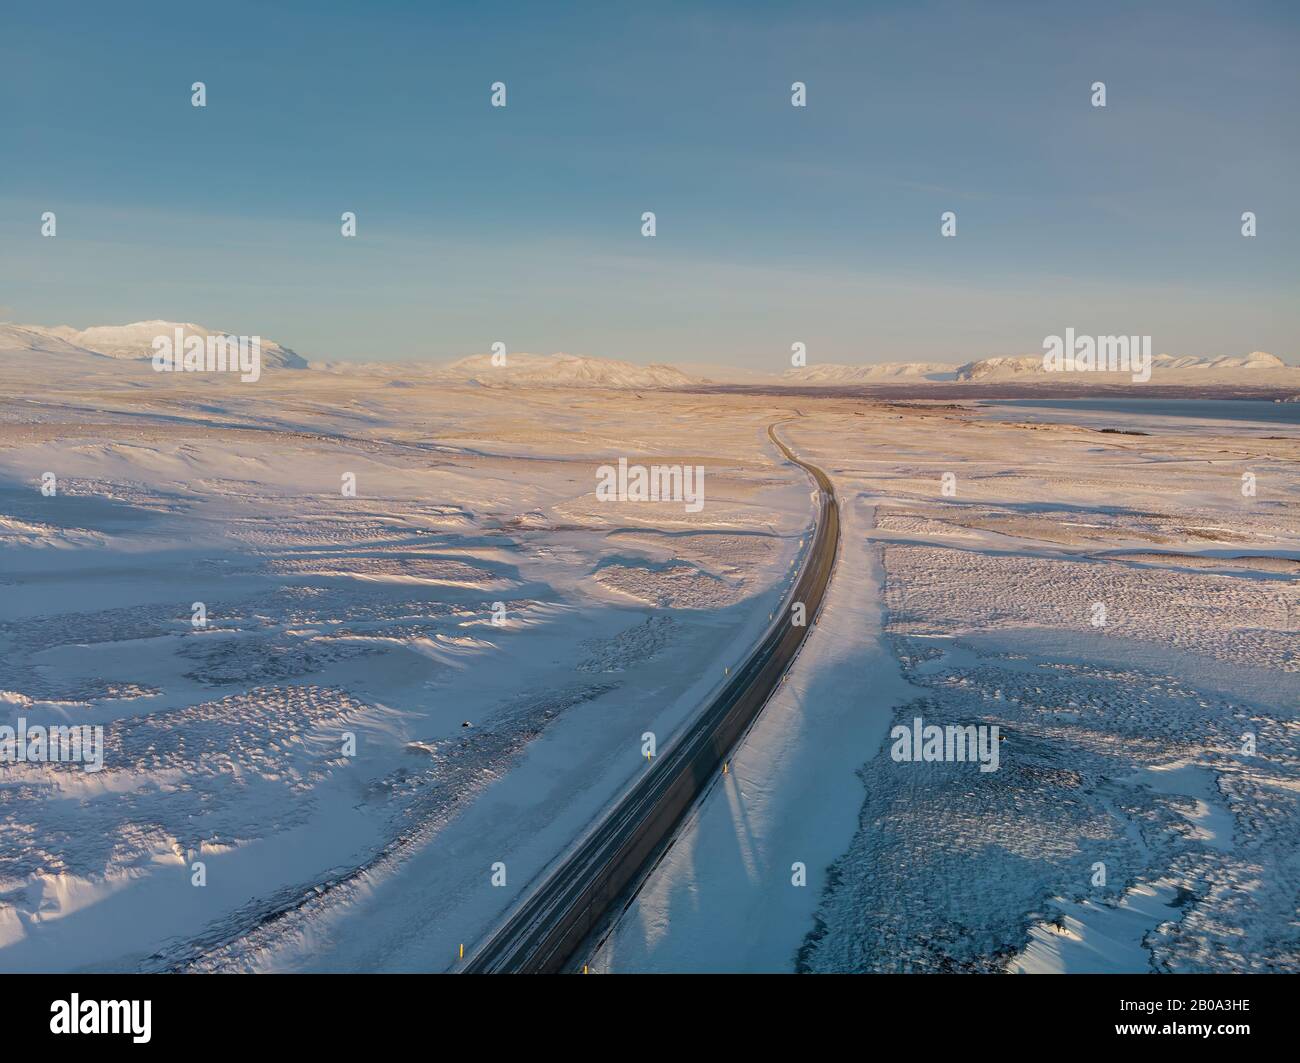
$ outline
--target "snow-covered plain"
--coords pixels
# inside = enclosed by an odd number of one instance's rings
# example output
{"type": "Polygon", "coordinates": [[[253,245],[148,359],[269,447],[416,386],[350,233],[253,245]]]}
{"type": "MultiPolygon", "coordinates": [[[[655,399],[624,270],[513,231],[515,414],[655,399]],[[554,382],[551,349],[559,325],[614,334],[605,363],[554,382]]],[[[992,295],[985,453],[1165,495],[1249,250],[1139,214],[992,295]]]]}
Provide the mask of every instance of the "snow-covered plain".
{"type": "Polygon", "coordinates": [[[786,411],[682,396],[487,389],[465,384],[392,388],[388,378],[299,371],[265,375],[257,384],[155,374],[147,366],[71,354],[0,361],[0,601],[0,722],[103,724],[106,767],[92,774],[75,765],[0,764],[0,970],[300,969],[449,970],[529,884],[644,768],[642,733],[666,743],[754,639],[789,578],[812,514],[806,476],[773,453],[764,426],[786,411]],[[706,468],[704,509],[690,513],[682,503],[597,502],[597,466],[624,456],[635,462],[689,462],[706,468]],[[41,495],[43,473],[57,475],[58,494],[41,495]],[[492,864],[504,863],[506,886],[492,885],[492,864]],[[206,886],[192,886],[195,861],[205,864],[206,886]],[[206,628],[190,622],[197,602],[206,608],[206,628]],[[342,755],[346,732],[356,736],[356,756],[342,755]],[[341,493],[345,473],[355,476],[355,498],[341,493]]]}
{"type": "Polygon", "coordinates": [[[980,420],[963,409],[921,403],[871,406],[800,402],[809,419],[787,429],[793,444],[832,475],[846,513],[845,541],[826,607],[786,689],[779,691],[738,752],[728,779],[716,786],[601,949],[596,970],[854,971],[1300,971],[1300,591],[1300,432],[1289,426],[1110,416],[1109,428],[980,420]],[[917,717],[937,723],[999,725],[1000,769],[984,774],[972,763],[899,763],[890,758],[889,728],[917,717]],[[806,863],[807,885],[794,885],[794,863],[806,863]],[[1256,475],[1254,497],[1241,493],[1245,472],[1256,475]],[[953,473],[955,493],[943,494],[943,474],[953,473]]]}
{"type": "Polygon", "coordinates": [[[846,523],[841,558],[823,614],[790,677],[594,962],[595,970],[853,970],[1298,969],[1300,739],[1296,674],[1300,502],[1298,433],[1287,426],[1141,422],[1115,414],[1123,435],[1092,427],[995,421],[986,409],[773,395],[707,394],[593,386],[493,387],[450,377],[278,368],[255,382],[152,372],[147,362],[98,355],[55,335],[11,338],[12,356],[0,351],[0,722],[103,724],[105,768],[0,763],[0,970],[453,970],[537,878],[644,769],[642,733],[665,745],[754,641],[790,578],[814,512],[807,478],[773,452],[765,426],[799,413],[784,435],[835,479],[846,523]],[[888,729],[914,716],[1002,726],[1001,769],[982,775],[967,764],[894,764],[888,729]],[[597,501],[597,466],[618,459],[703,465],[706,505],[597,501]]]}

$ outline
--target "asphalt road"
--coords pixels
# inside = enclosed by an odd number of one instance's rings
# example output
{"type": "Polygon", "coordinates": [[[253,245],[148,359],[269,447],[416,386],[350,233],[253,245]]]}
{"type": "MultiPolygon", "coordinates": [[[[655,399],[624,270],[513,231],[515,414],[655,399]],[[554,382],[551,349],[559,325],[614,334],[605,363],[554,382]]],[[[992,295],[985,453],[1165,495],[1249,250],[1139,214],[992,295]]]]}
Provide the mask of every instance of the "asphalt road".
{"type": "Polygon", "coordinates": [[[581,968],[591,941],[630,900],[638,886],[672,842],[676,830],[698,797],[716,780],[728,755],[755,719],[788,670],[818,614],[837,554],[840,533],[838,508],[829,479],[821,470],[795,456],[776,435],[774,423],[767,432],[784,456],[810,474],[818,490],[818,514],[808,557],[782,609],[759,643],[685,733],[648,768],[644,777],[618,802],[584,840],[470,957],[463,969],[469,973],[554,973],[581,968]],[[804,602],[808,626],[795,626],[791,621],[793,602],[804,602]]]}

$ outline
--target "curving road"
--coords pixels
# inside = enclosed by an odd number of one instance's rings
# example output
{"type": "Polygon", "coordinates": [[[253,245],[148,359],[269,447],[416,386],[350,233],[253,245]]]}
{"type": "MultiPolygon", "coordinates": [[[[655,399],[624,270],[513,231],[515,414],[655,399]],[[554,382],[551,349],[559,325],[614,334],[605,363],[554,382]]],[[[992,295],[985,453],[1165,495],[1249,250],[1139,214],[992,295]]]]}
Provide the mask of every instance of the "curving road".
{"type": "Polygon", "coordinates": [[[818,513],[808,558],[781,610],[757,646],[705,710],[570,855],[565,858],[468,961],[464,969],[471,973],[555,973],[581,966],[581,947],[613,917],[669,846],[677,828],[698,797],[715,781],[729,752],[754,721],[792,663],[820,608],[837,555],[840,532],[838,508],[830,481],[820,469],[799,459],[776,435],[777,422],[769,426],[767,434],[787,459],[807,471],[817,487],[818,513]],[[793,602],[804,602],[808,626],[796,626],[789,621],[793,602]]]}

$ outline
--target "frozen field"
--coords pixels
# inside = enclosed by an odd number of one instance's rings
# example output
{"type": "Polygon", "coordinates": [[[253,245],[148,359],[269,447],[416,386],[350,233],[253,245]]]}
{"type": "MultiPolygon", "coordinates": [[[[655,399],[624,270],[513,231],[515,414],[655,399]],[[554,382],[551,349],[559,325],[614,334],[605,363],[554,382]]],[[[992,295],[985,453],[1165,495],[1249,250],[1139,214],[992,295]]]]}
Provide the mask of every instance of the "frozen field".
{"type": "Polygon", "coordinates": [[[1100,428],[992,422],[941,406],[865,409],[826,403],[815,420],[790,427],[791,440],[833,475],[847,516],[845,544],[826,610],[789,686],[771,703],[736,759],[732,777],[715,789],[605,945],[602,970],[995,971],[1300,971],[1300,593],[1300,440],[1277,425],[1164,425],[1154,433],[1142,420],[1116,415],[1100,428]],[[928,723],[1000,726],[1000,766],[984,774],[973,763],[895,762],[888,732],[920,716],[928,723]],[[807,864],[807,886],[792,885],[794,862],[807,864]],[[1242,496],[1244,472],[1255,473],[1256,494],[1242,496]]]}
{"type": "Polygon", "coordinates": [[[101,724],[105,729],[104,770],[90,773],[71,763],[0,766],[0,969],[443,969],[455,966],[460,943],[473,943],[549,862],[643,769],[642,733],[667,741],[767,621],[812,515],[805,476],[775,459],[766,440],[767,410],[710,404],[706,432],[699,400],[613,393],[516,395],[481,388],[403,387],[312,372],[255,388],[212,384],[185,391],[115,367],[100,380],[61,377],[37,390],[19,373],[6,380],[0,447],[0,724],[101,724]],[[704,465],[707,505],[693,513],[679,503],[597,502],[596,466],[623,457],[704,465]],[[52,498],[39,490],[46,471],[58,477],[52,498]],[[495,863],[505,864],[505,886],[491,884],[495,863]],[[206,885],[193,886],[195,862],[204,864],[206,885]]]}
{"type": "Polygon", "coordinates": [[[497,388],[317,371],[270,373],[257,385],[176,382],[134,365],[61,373],[53,356],[48,380],[0,363],[0,725],[100,724],[106,733],[103,771],[67,764],[0,764],[0,970],[449,970],[642,770],[645,731],[665,745],[757,637],[790,577],[813,513],[806,476],[778,460],[764,429],[798,409],[786,437],[834,478],[845,518],[842,554],[821,621],[786,683],[596,959],[596,970],[1300,970],[1300,729],[1296,651],[1300,621],[1300,444],[1287,426],[1148,425],[1122,414],[1101,427],[995,421],[988,411],[800,397],[497,388]],[[891,760],[889,729],[914,719],[1000,726],[1000,769],[891,760]],[[597,467],[620,459],[704,466],[705,506],[597,500],[597,467]]]}

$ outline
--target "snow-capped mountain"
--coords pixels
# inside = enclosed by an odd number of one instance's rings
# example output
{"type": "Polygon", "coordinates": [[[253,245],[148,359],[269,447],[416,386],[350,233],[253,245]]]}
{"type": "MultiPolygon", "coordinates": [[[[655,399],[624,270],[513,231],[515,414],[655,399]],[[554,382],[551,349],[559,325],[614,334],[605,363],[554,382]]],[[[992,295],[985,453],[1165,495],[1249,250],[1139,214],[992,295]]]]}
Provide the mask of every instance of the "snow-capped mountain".
{"type": "MultiPolygon", "coordinates": [[[[95,326],[74,334],[70,339],[79,346],[110,357],[126,359],[151,359],[154,353],[153,342],[159,336],[173,337],[179,328],[185,337],[194,336],[206,337],[232,335],[224,330],[216,330],[192,323],[182,323],[159,320],[151,320],[119,326],[95,326]]],[[[260,343],[263,368],[306,368],[309,362],[294,351],[264,337],[260,343]]]]}
{"type": "MultiPolygon", "coordinates": [[[[1269,353],[1256,351],[1243,356],[1225,355],[1211,357],[1170,355],[1164,353],[1153,356],[1151,362],[1153,372],[1160,372],[1246,370],[1250,371],[1291,370],[1281,359],[1269,353]]],[[[955,368],[955,379],[960,381],[1001,380],[1028,375],[1047,377],[1062,376],[1043,369],[1043,356],[1037,354],[1015,357],[994,357],[970,362],[955,368]]],[[[1067,373],[1071,380],[1087,374],[1067,373]]],[[[1103,377],[1108,374],[1098,373],[1103,377]]]]}
{"type": "Polygon", "coordinates": [[[899,362],[857,366],[838,364],[822,364],[790,369],[783,374],[783,381],[803,384],[828,386],[879,382],[891,380],[913,381],[922,380],[954,380],[956,366],[937,363],[903,363],[899,362]]]}
{"type": "Polygon", "coordinates": [[[560,353],[549,355],[509,353],[503,365],[495,365],[490,354],[475,355],[460,359],[436,370],[435,375],[440,378],[490,386],[564,387],[597,387],[621,389],[646,389],[678,387],[698,383],[697,379],[674,367],[659,364],[644,366],[616,360],[571,355],[560,353]]]}
{"type": "Polygon", "coordinates": [[[1223,355],[1212,358],[1205,358],[1159,354],[1153,357],[1152,362],[1153,368],[1178,370],[1185,369],[1282,369],[1288,367],[1281,359],[1269,353],[1257,351],[1243,356],[1223,355]]]}
{"type": "Polygon", "coordinates": [[[995,357],[968,362],[955,368],[955,379],[961,381],[971,381],[994,377],[1002,378],[1029,373],[1047,374],[1043,367],[1042,354],[1014,357],[995,357]]]}
{"type": "MultiPolygon", "coordinates": [[[[191,323],[151,320],[121,325],[102,325],[80,330],[67,326],[49,327],[0,323],[0,351],[38,351],[57,354],[79,353],[130,361],[152,359],[154,352],[153,341],[161,335],[172,339],[179,328],[185,337],[227,336],[232,334],[191,323]]],[[[308,361],[292,350],[264,337],[261,342],[261,364],[263,368],[308,368],[308,361]]]]}

